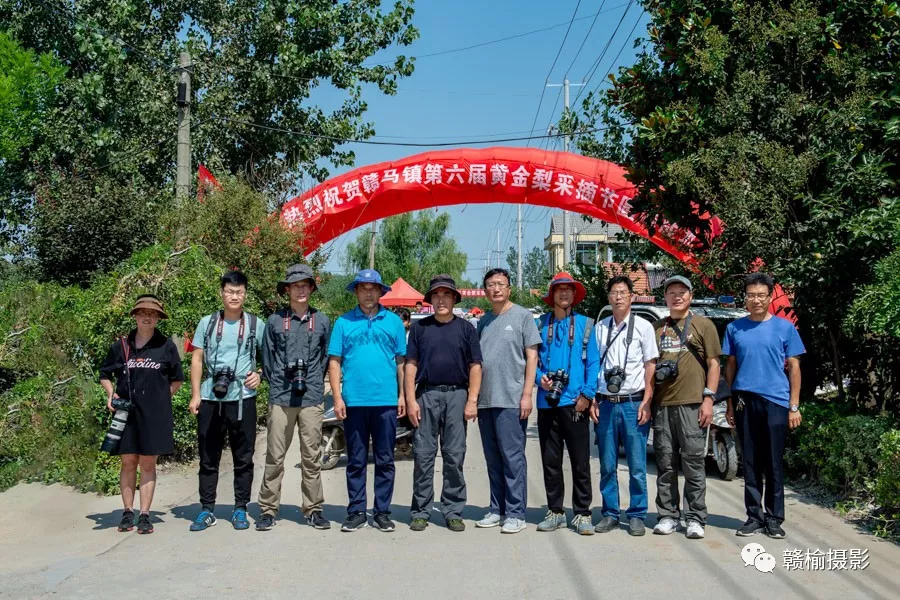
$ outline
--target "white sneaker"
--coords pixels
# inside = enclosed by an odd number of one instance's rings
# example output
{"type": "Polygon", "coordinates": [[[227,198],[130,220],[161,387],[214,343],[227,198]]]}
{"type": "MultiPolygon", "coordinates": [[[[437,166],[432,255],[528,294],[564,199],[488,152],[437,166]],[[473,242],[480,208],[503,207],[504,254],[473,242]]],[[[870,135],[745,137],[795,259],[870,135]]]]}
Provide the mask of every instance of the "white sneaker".
{"type": "Polygon", "coordinates": [[[686,534],[685,534],[688,539],[699,539],[704,538],[705,534],[704,527],[699,522],[692,520],[687,522],[686,534]]]}
{"type": "Polygon", "coordinates": [[[524,519],[512,518],[507,518],[504,522],[501,529],[501,533],[508,534],[512,534],[520,532],[526,528],[526,523],[524,519]]]}
{"type": "Polygon", "coordinates": [[[483,528],[488,528],[500,525],[504,519],[500,515],[492,513],[487,513],[482,519],[476,522],[476,527],[483,528]]]}
{"type": "Polygon", "coordinates": [[[663,517],[656,525],[653,530],[653,533],[659,535],[669,535],[675,532],[678,524],[676,520],[670,517],[663,517]]]}

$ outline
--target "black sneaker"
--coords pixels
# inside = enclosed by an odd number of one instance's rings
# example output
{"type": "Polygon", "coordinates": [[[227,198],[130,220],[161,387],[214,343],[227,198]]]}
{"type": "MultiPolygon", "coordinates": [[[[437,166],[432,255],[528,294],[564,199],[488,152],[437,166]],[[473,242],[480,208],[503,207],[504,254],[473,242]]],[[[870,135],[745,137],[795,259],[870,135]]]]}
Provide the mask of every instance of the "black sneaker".
{"type": "Polygon", "coordinates": [[[151,523],[149,514],[141,513],[138,518],[137,529],[139,534],[148,534],[153,533],[154,529],[152,523],[151,523]]]}
{"type": "Polygon", "coordinates": [[[131,532],[134,528],[134,512],[130,510],[124,510],[122,516],[122,518],[118,527],[118,532],[131,532]]]}
{"type": "Polygon", "coordinates": [[[267,531],[271,529],[275,526],[275,520],[274,515],[264,513],[257,519],[255,523],[255,527],[257,531],[267,531]]]}
{"type": "Polygon", "coordinates": [[[368,525],[366,513],[362,511],[348,514],[347,518],[343,523],[341,527],[341,531],[346,532],[351,532],[356,531],[365,527],[368,525]]]}
{"type": "Polygon", "coordinates": [[[766,530],[766,527],[760,522],[753,518],[749,518],[742,526],[736,530],[736,536],[749,537],[754,535],[758,532],[766,530]]]}
{"type": "Polygon", "coordinates": [[[767,519],[765,529],[767,534],[770,538],[777,539],[783,539],[785,536],[785,532],[781,526],[780,522],[773,518],[767,519]]]}
{"type": "Polygon", "coordinates": [[[395,530],[395,525],[390,519],[386,513],[378,513],[374,515],[373,520],[375,527],[381,531],[386,532],[391,532],[395,530]]]}
{"type": "Polygon", "coordinates": [[[331,528],[331,523],[322,515],[324,514],[320,511],[317,510],[310,513],[310,514],[307,518],[307,522],[311,527],[322,530],[326,530],[331,528]]]}
{"type": "Polygon", "coordinates": [[[635,517],[633,517],[628,519],[628,533],[633,536],[641,536],[645,535],[645,526],[643,520],[635,517]]]}

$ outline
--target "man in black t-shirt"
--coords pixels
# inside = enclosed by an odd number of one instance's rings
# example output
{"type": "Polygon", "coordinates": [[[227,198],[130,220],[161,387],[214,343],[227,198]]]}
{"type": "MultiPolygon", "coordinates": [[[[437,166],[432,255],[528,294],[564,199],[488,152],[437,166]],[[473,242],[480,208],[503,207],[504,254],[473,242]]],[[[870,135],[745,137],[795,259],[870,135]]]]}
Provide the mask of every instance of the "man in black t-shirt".
{"type": "Polygon", "coordinates": [[[420,532],[427,527],[434,495],[434,466],[439,435],[443,465],[442,510],[449,529],[457,532],[466,529],[461,517],[466,501],[466,487],[463,472],[466,443],[466,421],[477,418],[477,400],[481,382],[481,352],[477,332],[465,321],[454,316],[452,307],[462,299],[454,281],[448,274],[434,276],[425,295],[425,301],[433,305],[435,313],[412,324],[409,331],[405,371],[405,394],[407,402],[407,416],[415,428],[413,490],[410,529],[420,532]]]}

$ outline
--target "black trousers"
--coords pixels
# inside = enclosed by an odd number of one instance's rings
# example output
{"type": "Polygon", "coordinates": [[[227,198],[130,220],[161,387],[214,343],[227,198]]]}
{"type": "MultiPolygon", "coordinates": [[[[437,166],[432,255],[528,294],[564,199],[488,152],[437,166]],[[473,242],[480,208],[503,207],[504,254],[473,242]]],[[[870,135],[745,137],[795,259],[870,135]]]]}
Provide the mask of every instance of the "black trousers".
{"type": "Polygon", "coordinates": [[[750,392],[740,391],[737,395],[738,400],[743,400],[744,408],[735,410],[736,425],[742,436],[742,444],[745,494],[744,499],[748,517],[762,523],[767,519],[774,518],[780,523],[784,521],[784,479],[783,458],[788,427],[788,409],[767,400],[761,396],[750,392]]]}
{"type": "Polygon", "coordinates": [[[578,422],[573,421],[574,406],[538,409],[538,431],[548,508],[555,513],[563,513],[564,485],[562,466],[564,446],[568,450],[573,477],[572,505],[574,515],[591,515],[592,493],[590,466],[590,440],[589,417],[585,412],[578,422]]]}
{"type": "Polygon", "coordinates": [[[238,421],[238,402],[201,401],[198,417],[199,475],[199,493],[201,505],[208,510],[213,510],[215,506],[221,456],[226,436],[231,450],[234,467],[234,484],[235,508],[246,508],[250,500],[253,475],[253,455],[255,442],[257,413],[256,408],[256,398],[243,398],[242,418],[238,421]]]}

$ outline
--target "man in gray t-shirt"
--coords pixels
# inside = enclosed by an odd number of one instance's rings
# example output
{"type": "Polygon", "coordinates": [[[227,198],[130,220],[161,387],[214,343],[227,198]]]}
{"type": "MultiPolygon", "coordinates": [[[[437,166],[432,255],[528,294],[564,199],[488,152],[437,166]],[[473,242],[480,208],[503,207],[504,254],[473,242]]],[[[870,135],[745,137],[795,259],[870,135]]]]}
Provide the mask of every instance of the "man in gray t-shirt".
{"type": "Polygon", "coordinates": [[[479,320],[478,329],[483,360],[482,384],[478,400],[478,419],[490,484],[490,512],[475,526],[486,527],[502,525],[502,533],[517,533],[525,528],[526,489],[527,485],[525,451],[527,420],[532,410],[532,399],[537,361],[537,349],[541,339],[531,313],[510,301],[509,273],[502,269],[493,269],[484,276],[484,287],[493,309],[479,320]]]}

